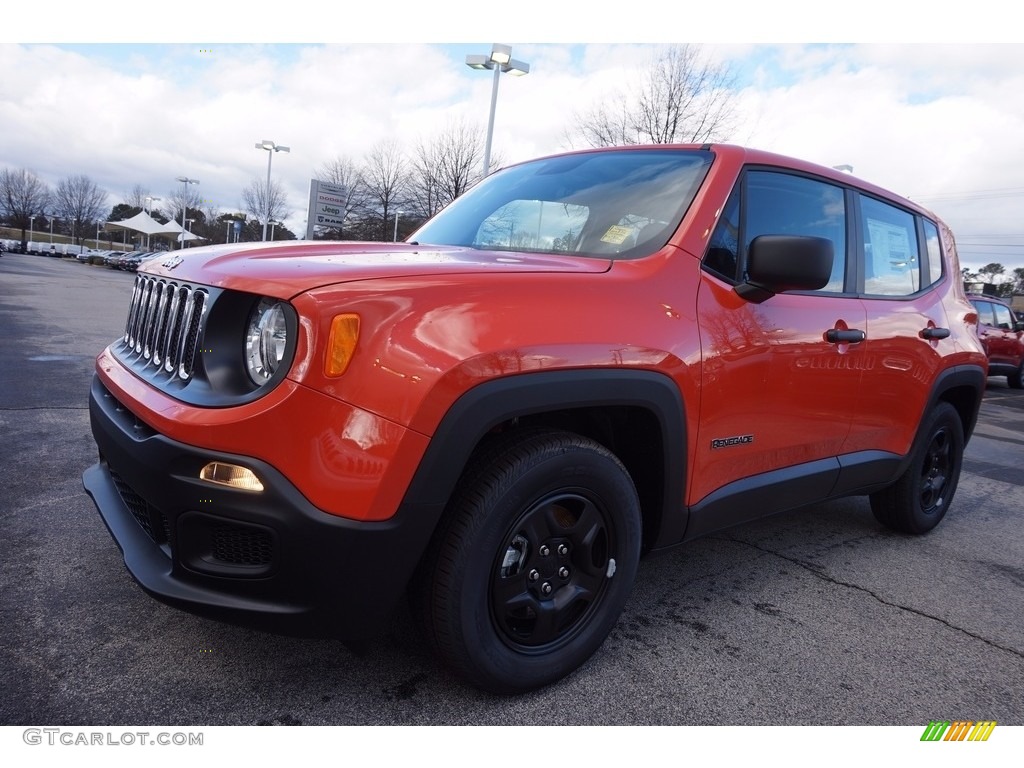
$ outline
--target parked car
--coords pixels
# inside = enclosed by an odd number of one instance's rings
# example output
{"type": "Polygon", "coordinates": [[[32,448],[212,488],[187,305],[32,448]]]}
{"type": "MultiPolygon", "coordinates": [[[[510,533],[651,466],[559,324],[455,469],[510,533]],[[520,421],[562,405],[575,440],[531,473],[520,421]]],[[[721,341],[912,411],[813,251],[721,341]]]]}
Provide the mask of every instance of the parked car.
{"type": "Polygon", "coordinates": [[[634,147],[576,152],[510,166],[486,178],[401,243],[290,242],[212,246],[164,254],[139,267],[123,334],[99,355],[89,400],[99,460],[82,478],[138,583],[159,600],[209,616],[366,644],[407,593],[428,644],[461,676],[488,691],[511,694],[551,683],[584,664],[610,633],[630,595],[640,557],[780,510],[863,493],[882,526],[914,535],[932,530],[949,511],[986,383],[987,364],[949,230],[927,209],[847,174],[778,155],[726,145],[634,147]]]}
{"type": "Polygon", "coordinates": [[[989,361],[989,376],[1006,376],[1008,386],[1014,389],[1024,388],[1024,319],[1016,315],[1007,302],[997,297],[970,295],[969,299],[978,312],[978,334],[989,361]]]}
{"type": "Polygon", "coordinates": [[[139,265],[144,261],[160,254],[153,252],[148,252],[142,251],[129,254],[119,260],[119,268],[126,271],[136,271],[139,265]]]}
{"type": "Polygon", "coordinates": [[[95,249],[83,248],[77,252],[73,252],[76,260],[82,263],[90,263],[93,257],[102,255],[102,251],[95,249]]]}

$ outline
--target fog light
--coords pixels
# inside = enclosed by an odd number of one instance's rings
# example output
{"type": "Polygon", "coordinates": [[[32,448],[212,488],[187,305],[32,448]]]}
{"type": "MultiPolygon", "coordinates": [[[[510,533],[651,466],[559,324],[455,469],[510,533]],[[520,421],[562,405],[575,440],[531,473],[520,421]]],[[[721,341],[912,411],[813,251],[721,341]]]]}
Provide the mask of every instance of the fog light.
{"type": "Polygon", "coordinates": [[[200,479],[213,483],[230,487],[234,489],[257,492],[262,492],[264,488],[263,484],[255,474],[247,468],[235,465],[219,462],[209,462],[200,472],[200,479]]]}

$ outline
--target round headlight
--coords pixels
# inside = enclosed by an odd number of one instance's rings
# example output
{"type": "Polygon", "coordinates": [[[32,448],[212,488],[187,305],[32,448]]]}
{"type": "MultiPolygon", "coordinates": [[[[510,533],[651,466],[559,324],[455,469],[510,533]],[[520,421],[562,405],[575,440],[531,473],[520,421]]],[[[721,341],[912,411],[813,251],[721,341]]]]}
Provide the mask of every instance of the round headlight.
{"type": "Polygon", "coordinates": [[[250,316],[247,327],[245,356],[249,376],[257,384],[263,384],[273,377],[284,357],[288,338],[285,312],[282,303],[273,299],[263,298],[258,303],[250,316]]]}

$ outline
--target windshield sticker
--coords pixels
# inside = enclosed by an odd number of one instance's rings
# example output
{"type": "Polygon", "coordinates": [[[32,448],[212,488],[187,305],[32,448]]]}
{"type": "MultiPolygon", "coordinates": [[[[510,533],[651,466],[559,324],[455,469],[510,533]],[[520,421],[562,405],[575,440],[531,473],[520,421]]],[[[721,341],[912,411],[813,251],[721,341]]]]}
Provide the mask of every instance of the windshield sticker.
{"type": "Polygon", "coordinates": [[[601,238],[602,242],[613,244],[620,245],[633,233],[633,229],[629,227],[625,227],[617,225],[612,225],[601,238]]]}

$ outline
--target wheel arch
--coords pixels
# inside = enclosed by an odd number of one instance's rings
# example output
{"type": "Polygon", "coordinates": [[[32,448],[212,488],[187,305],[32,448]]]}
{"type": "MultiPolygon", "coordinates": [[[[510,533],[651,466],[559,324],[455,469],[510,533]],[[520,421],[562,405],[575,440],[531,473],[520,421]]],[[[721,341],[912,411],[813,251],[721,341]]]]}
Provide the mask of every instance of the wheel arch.
{"type": "Polygon", "coordinates": [[[434,530],[468,463],[489,434],[522,426],[545,426],[575,432],[599,442],[615,454],[628,470],[637,489],[643,517],[645,550],[681,539],[687,515],[684,503],[686,455],[686,425],[683,401],[675,381],[660,372],[640,370],[583,370],[536,372],[492,380],[475,386],[457,399],[439,423],[401,503],[405,510],[430,517],[429,529],[434,530]]]}
{"type": "Polygon", "coordinates": [[[987,372],[980,367],[973,365],[959,365],[942,372],[933,386],[925,413],[931,410],[940,402],[949,402],[958,413],[962,424],[965,444],[969,441],[976,423],[987,380],[987,372]]]}

